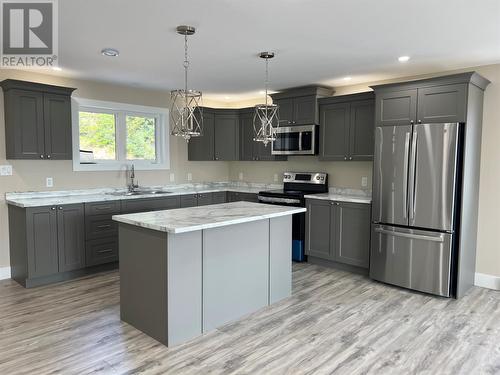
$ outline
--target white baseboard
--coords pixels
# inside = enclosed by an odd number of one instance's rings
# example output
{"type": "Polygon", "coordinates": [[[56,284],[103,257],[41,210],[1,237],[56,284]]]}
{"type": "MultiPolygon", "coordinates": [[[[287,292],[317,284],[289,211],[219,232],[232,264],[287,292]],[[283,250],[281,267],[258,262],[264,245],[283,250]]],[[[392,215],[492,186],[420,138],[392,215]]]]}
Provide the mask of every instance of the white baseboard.
{"type": "Polygon", "coordinates": [[[500,277],[492,275],[480,273],[475,273],[475,285],[481,287],[497,290],[500,290],[500,277]]]}
{"type": "Polygon", "coordinates": [[[11,272],[10,267],[0,267],[0,280],[7,279],[11,278],[11,272]]]}

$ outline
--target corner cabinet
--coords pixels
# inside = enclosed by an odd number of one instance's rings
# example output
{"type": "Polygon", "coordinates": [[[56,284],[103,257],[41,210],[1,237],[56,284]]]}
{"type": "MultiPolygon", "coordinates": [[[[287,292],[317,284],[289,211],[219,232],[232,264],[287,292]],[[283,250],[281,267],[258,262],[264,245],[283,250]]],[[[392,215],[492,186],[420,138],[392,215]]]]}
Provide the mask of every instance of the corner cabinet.
{"type": "Polygon", "coordinates": [[[202,112],[203,120],[203,131],[202,136],[191,138],[188,144],[188,160],[193,161],[230,161],[239,160],[239,115],[237,110],[228,110],[207,108],[203,108],[202,112]]]}
{"type": "Polygon", "coordinates": [[[6,159],[41,159],[68,160],[72,159],[71,93],[75,89],[8,79],[1,82],[4,93],[6,145],[6,159]]]}
{"type": "Polygon", "coordinates": [[[348,95],[319,99],[320,126],[320,149],[319,154],[320,160],[344,160],[348,161],[357,160],[373,160],[374,140],[374,127],[375,96],[373,92],[348,95]]]}
{"type": "Polygon", "coordinates": [[[306,199],[307,212],[306,217],[306,255],[362,268],[369,268],[370,235],[370,227],[371,205],[362,203],[353,203],[314,199],[306,199]]]}

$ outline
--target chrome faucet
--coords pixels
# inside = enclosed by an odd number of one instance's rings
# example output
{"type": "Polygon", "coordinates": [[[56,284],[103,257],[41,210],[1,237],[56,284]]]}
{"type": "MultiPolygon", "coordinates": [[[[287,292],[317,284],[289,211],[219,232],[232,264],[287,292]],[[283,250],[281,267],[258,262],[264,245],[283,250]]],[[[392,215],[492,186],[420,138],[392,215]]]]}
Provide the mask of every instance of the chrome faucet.
{"type": "Polygon", "coordinates": [[[139,186],[135,181],[135,171],[134,164],[131,164],[130,170],[130,174],[129,176],[130,180],[127,186],[129,192],[134,192],[139,186]]]}

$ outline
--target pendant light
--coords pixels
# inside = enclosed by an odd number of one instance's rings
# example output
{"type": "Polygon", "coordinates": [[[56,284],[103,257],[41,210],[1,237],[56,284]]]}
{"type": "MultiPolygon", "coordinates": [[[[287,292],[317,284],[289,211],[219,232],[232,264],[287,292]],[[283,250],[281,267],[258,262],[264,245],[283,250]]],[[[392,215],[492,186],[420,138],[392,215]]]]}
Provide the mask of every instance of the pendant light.
{"type": "Polygon", "coordinates": [[[268,71],[268,60],[274,57],[274,52],[261,52],[259,57],[265,59],[266,67],[265,90],[265,104],[259,104],[255,106],[254,119],[253,118],[254,136],[254,141],[258,142],[262,142],[265,146],[276,139],[276,130],[279,125],[279,121],[278,104],[269,104],[268,93],[269,76],[268,71]]]}
{"type": "Polygon", "coordinates": [[[185,59],[183,64],[185,73],[184,78],[185,88],[171,91],[171,109],[170,113],[172,124],[172,135],[182,137],[188,142],[191,137],[201,136],[203,129],[202,102],[202,95],[201,91],[192,90],[188,89],[188,70],[189,66],[188,53],[188,46],[187,41],[189,36],[195,34],[195,27],[182,25],[177,27],[177,34],[184,35],[185,55],[185,59]]]}

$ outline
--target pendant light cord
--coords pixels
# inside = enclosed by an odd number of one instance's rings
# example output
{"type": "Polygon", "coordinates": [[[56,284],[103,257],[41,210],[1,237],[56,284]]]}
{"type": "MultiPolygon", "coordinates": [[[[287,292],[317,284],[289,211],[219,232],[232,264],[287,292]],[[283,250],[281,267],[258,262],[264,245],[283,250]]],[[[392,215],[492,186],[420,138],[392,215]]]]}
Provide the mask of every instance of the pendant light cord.
{"type": "Polygon", "coordinates": [[[184,66],[185,72],[185,93],[187,96],[188,88],[188,69],[189,65],[188,54],[188,38],[186,33],[185,36],[185,58],[183,66],[184,66]]]}

